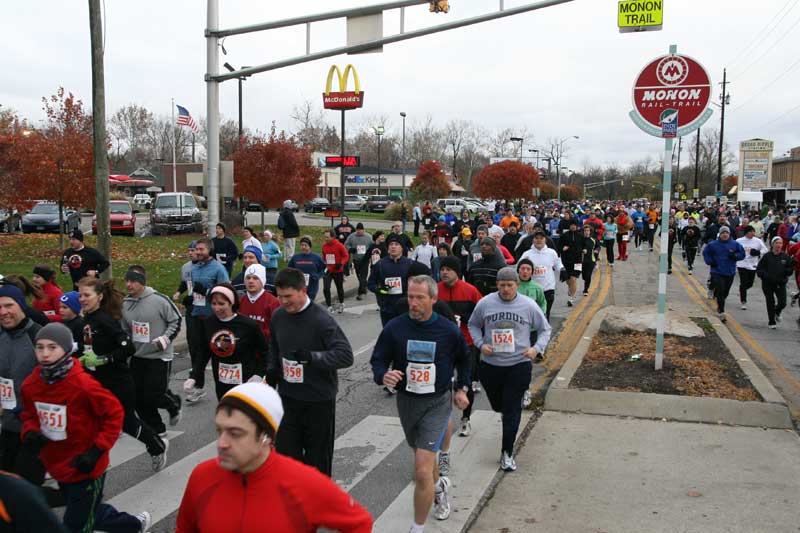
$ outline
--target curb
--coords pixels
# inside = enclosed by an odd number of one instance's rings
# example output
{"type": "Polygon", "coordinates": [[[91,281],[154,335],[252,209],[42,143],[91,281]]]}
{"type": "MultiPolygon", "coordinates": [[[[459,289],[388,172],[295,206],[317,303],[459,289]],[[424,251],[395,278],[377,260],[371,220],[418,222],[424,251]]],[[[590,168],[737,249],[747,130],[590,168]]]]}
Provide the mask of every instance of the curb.
{"type": "Polygon", "coordinates": [[[551,385],[546,395],[544,409],[551,411],[577,412],[587,414],[622,416],[651,419],[658,418],[687,422],[699,422],[782,429],[794,429],[786,402],[751,360],[743,348],[720,322],[711,322],[716,331],[764,401],[743,401],[715,398],[704,398],[647,393],[638,393],[576,389],[569,389],[570,382],[581,363],[594,336],[599,330],[607,309],[603,309],[595,315],[579,343],[551,385]]]}

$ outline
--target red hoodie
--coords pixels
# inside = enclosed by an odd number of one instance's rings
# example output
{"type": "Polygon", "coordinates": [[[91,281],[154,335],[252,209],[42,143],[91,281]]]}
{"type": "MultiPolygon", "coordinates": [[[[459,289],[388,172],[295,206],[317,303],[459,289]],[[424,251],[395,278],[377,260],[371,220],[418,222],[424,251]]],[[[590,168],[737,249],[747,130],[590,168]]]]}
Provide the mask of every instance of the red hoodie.
{"type": "Polygon", "coordinates": [[[254,302],[250,300],[248,293],[245,293],[239,300],[239,313],[257,321],[267,341],[270,341],[270,322],[273,312],[281,306],[277,298],[265,290],[254,302]]]}
{"type": "Polygon", "coordinates": [[[40,299],[34,299],[32,305],[33,308],[40,311],[52,322],[62,322],[63,318],[60,314],[60,299],[64,292],[50,279],[41,288],[45,294],[44,298],[40,299]]]}
{"type": "Polygon", "coordinates": [[[39,431],[51,440],[42,449],[40,457],[48,472],[59,482],[72,483],[96,478],[103,474],[109,463],[108,451],[112,448],[122,431],[124,412],[116,397],[85,371],[78,359],[73,359],[73,367],[62,380],[49,384],[41,378],[38,365],[23,383],[21,390],[24,408],[20,415],[23,425],[22,440],[29,431],[39,431]],[[93,445],[105,452],[91,473],[86,474],[69,465],[75,458],[89,450],[93,445]]]}
{"type": "Polygon", "coordinates": [[[331,273],[336,273],[343,272],[344,266],[349,259],[349,255],[346,249],[342,243],[335,239],[328,243],[322,245],[322,256],[327,268],[327,271],[331,273]]]}

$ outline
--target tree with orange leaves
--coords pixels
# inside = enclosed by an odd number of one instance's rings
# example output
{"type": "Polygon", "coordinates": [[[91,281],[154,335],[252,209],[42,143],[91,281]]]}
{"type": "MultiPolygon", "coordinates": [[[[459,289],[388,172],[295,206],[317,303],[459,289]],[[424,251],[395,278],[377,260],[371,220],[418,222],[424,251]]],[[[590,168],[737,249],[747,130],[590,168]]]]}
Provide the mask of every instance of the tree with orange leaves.
{"type": "Polygon", "coordinates": [[[415,199],[434,201],[439,198],[445,198],[449,196],[451,191],[451,187],[440,164],[436,161],[426,160],[420,166],[417,174],[410,186],[410,191],[415,199]]]}
{"type": "Polygon", "coordinates": [[[249,201],[260,203],[265,206],[279,206],[285,199],[292,199],[299,204],[314,197],[320,174],[320,170],[312,166],[310,151],[298,145],[293,137],[289,137],[283,132],[277,135],[274,125],[269,137],[247,137],[243,142],[243,148],[237,151],[230,157],[234,162],[235,195],[239,197],[247,197],[249,201]]]}
{"type": "Polygon", "coordinates": [[[476,194],[480,197],[506,200],[525,199],[534,199],[533,189],[539,186],[539,175],[537,170],[531,166],[514,160],[507,160],[485,166],[475,177],[473,181],[473,187],[476,194]]]}
{"type": "Polygon", "coordinates": [[[573,185],[561,185],[561,201],[569,201],[578,200],[581,196],[581,190],[577,186],[573,185]]]}

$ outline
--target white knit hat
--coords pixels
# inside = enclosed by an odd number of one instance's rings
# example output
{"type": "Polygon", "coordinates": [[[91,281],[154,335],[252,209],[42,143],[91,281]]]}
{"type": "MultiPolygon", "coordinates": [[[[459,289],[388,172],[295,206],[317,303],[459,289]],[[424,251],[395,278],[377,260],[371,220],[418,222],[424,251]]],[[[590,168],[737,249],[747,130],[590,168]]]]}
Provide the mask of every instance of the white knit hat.
{"type": "Polygon", "coordinates": [[[250,417],[258,419],[257,423],[271,427],[276,435],[284,414],[281,398],[275,389],[265,383],[249,382],[237,386],[226,393],[220,401],[219,406],[226,405],[241,410],[250,417]]]}
{"type": "Polygon", "coordinates": [[[266,270],[264,266],[259,264],[253,264],[248,267],[245,271],[244,277],[251,276],[256,276],[262,281],[262,285],[266,285],[266,270]]]}

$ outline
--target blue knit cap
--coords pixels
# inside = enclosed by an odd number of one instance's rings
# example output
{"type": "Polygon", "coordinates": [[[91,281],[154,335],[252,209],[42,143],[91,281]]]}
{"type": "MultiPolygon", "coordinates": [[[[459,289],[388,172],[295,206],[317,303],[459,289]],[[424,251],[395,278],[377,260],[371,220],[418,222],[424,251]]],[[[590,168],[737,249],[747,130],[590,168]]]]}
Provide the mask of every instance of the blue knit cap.
{"type": "Polygon", "coordinates": [[[6,297],[10,298],[16,302],[20,307],[23,311],[27,309],[27,306],[24,293],[17,287],[13,285],[4,284],[6,285],[0,285],[0,297],[6,297]]]}
{"type": "Polygon", "coordinates": [[[263,251],[258,247],[250,245],[245,247],[242,253],[249,252],[253,253],[257,258],[259,262],[260,263],[263,259],[263,251]]]}
{"type": "Polygon", "coordinates": [[[76,315],[81,313],[81,306],[79,302],[79,294],[75,291],[71,291],[64,294],[60,297],[60,302],[70,308],[76,315]]]}

